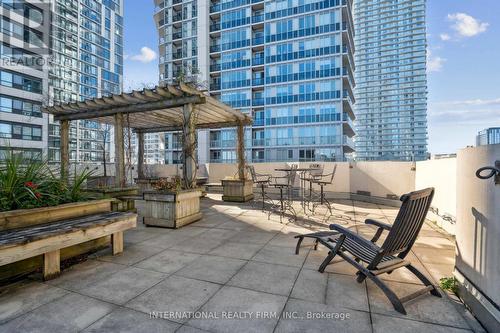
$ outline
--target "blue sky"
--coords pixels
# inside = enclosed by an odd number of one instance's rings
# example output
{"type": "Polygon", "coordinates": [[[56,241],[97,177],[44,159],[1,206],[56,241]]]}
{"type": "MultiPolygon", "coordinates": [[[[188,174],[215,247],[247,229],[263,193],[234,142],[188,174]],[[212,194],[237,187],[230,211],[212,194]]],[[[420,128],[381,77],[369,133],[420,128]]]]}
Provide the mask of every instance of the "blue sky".
{"type": "MultiPolygon", "coordinates": [[[[500,125],[500,27],[497,19],[500,12],[500,0],[428,0],[427,17],[429,53],[428,60],[428,75],[429,105],[428,110],[429,132],[429,152],[434,153],[450,153],[469,145],[474,145],[476,133],[483,128],[500,125]]],[[[145,84],[155,84],[158,80],[157,37],[155,24],[153,20],[154,6],[153,0],[125,0],[125,51],[124,89],[140,88],[145,84]]]]}

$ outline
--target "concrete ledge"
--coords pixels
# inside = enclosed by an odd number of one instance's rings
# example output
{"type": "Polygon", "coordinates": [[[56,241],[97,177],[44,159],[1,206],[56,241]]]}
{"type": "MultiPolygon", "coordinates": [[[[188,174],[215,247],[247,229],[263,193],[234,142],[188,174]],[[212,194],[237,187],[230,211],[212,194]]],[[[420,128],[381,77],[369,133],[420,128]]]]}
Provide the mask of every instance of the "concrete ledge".
{"type": "Polygon", "coordinates": [[[464,276],[456,269],[455,269],[453,273],[459,283],[459,288],[458,293],[463,302],[468,306],[473,314],[486,329],[489,332],[500,332],[500,311],[499,306],[493,303],[464,276]]]}

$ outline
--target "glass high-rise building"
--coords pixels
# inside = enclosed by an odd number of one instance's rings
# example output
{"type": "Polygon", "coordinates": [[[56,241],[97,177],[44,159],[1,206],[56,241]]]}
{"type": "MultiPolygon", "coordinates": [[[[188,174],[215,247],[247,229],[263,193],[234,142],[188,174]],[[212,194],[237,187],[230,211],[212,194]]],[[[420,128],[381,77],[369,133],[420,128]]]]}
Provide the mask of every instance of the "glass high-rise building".
{"type": "Polygon", "coordinates": [[[425,160],[427,156],[427,90],[426,67],[426,0],[354,0],[354,7],[356,52],[355,56],[356,68],[356,160],[425,160]]]}
{"type": "MultiPolygon", "coordinates": [[[[118,94],[122,92],[123,78],[123,0],[80,0],[76,1],[52,0],[52,26],[51,45],[53,64],[49,70],[49,100],[54,103],[65,102],[74,102],[112,94],[118,94]]],[[[106,161],[112,160],[114,146],[111,142],[113,137],[112,128],[108,125],[102,125],[94,121],[82,120],[71,122],[70,137],[70,162],[101,162],[106,154],[106,161]]],[[[60,160],[59,141],[59,125],[51,121],[49,125],[48,148],[49,160],[55,162],[60,160]]]]}
{"type": "Polygon", "coordinates": [[[494,144],[500,144],[500,127],[493,127],[482,130],[478,133],[476,137],[476,145],[478,146],[494,144]]]}
{"type": "MultiPolygon", "coordinates": [[[[198,73],[199,81],[204,82],[211,94],[232,107],[252,116],[254,121],[253,125],[245,130],[247,159],[254,162],[269,161],[341,161],[354,151],[353,105],[354,101],[354,34],[352,14],[352,0],[291,0],[287,1],[265,0],[195,1],[155,0],[156,9],[155,18],[159,32],[160,68],[160,81],[171,83],[198,73]]],[[[234,162],[236,158],[236,133],[234,129],[199,131],[198,138],[198,162],[234,162]]],[[[175,163],[181,154],[179,133],[168,133],[166,139],[166,163],[175,163]]]]}
{"type": "MultiPolygon", "coordinates": [[[[5,151],[12,150],[30,156],[47,154],[50,162],[58,162],[60,158],[60,146],[59,126],[49,115],[40,113],[42,105],[63,102],[76,102],[113,93],[120,93],[122,89],[123,59],[123,0],[44,0],[34,1],[16,0],[14,1],[1,1],[1,49],[2,61],[0,67],[1,74],[0,97],[0,158],[5,151]],[[16,60],[11,63],[8,59],[16,60]]],[[[106,154],[108,162],[113,155],[112,128],[92,121],[75,121],[71,123],[70,152],[71,162],[101,162],[106,154]]]]}
{"type": "Polygon", "coordinates": [[[46,64],[48,60],[48,43],[50,29],[49,20],[50,7],[43,2],[5,1],[0,1],[0,52],[1,56],[0,69],[0,160],[4,159],[7,154],[11,151],[22,154],[28,158],[39,158],[46,152],[48,116],[41,111],[47,86],[48,74],[46,64]]]}

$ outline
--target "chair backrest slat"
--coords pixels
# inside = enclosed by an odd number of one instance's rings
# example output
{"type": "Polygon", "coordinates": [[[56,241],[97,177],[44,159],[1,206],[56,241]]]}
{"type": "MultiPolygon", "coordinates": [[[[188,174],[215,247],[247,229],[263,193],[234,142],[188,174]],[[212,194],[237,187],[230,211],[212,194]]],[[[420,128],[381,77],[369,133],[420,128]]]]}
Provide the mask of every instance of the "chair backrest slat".
{"type": "Polygon", "coordinates": [[[325,167],[321,164],[316,164],[316,163],[314,164],[310,164],[309,167],[310,168],[309,173],[313,178],[315,177],[319,177],[323,174],[324,168],[325,167]]]}
{"type": "Polygon", "coordinates": [[[247,171],[248,169],[251,175],[252,179],[252,180],[255,184],[256,183],[258,182],[257,177],[254,166],[252,165],[247,165],[247,171]]]}
{"type": "Polygon", "coordinates": [[[337,164],[335,164],[334,167],[333,171],[332,171],[330,180],[330,184],[332,184],[336,173],[337,168],[337,164]]]}
{"type": "Polygon", "coordinates": [[[399,254],[400,257],[404,258],[413,245],[422,227],[431,204],[434,193],[434,188],[428,188],[423,190],[412,192],[401,197],[402,204],[394,223],[386,239],[381,247],[380,254],[383,256],[399,254]]]}

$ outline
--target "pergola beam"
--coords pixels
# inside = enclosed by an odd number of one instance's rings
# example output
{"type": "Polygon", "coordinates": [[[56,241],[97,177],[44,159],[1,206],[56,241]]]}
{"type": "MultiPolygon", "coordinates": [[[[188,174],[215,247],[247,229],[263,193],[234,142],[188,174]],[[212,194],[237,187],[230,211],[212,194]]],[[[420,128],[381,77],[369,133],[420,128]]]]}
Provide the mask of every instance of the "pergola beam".
{"type": "MultiPolygon", "coordinates": [[[[200,124],[196,125],[196,129],[213,129],[222,128],[237,127],[241,122],[245,127],[252,124],[251,120],[247,119],[248,120],[243,122],[236,121],[224,122],[210,123],[200,124]]],[[[181,126],[160,126],[162,127],[142,128],[134,128],[134,133],[150,133],[167,132],[180,131],[184,128],[181,126]]]]}
{"type": "Polygon", "coordinates": [[[180,97],[175,99],[160,100],[162,101],[135,104],[124,106],[114,106],[110,105],[100,109],[92,109],[88,110],[64,113],[61,112],[54,115],[54,120],[71,120],[92,119],[109,116],[117,114],[148,112],[177,107],[182,107],[186,104],[196,104],[205,103],[205,98],[200,96],[188,96],[184,97],[180,97]]]}

